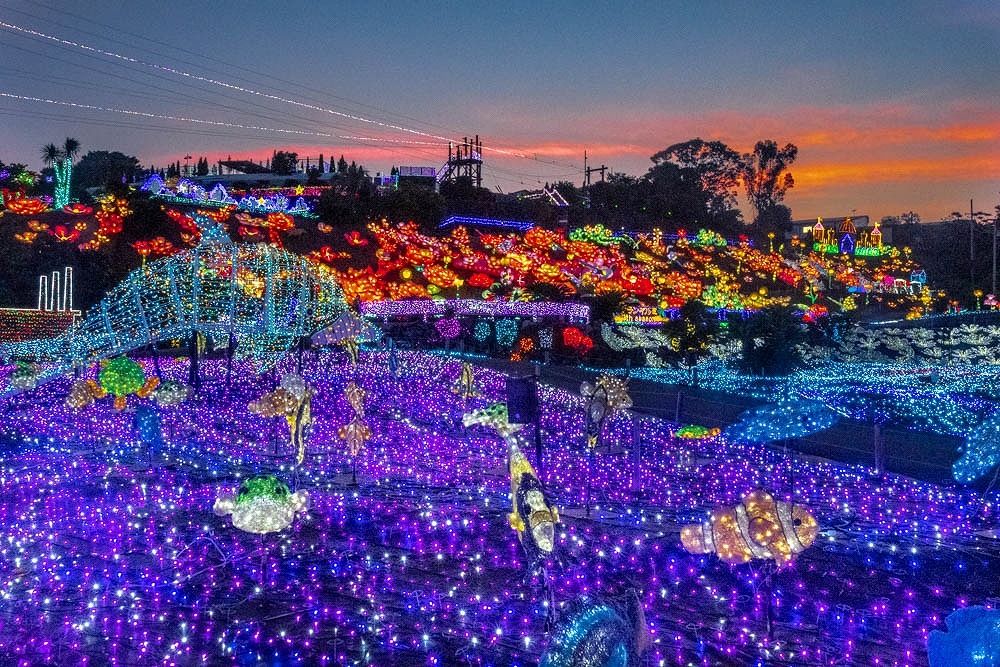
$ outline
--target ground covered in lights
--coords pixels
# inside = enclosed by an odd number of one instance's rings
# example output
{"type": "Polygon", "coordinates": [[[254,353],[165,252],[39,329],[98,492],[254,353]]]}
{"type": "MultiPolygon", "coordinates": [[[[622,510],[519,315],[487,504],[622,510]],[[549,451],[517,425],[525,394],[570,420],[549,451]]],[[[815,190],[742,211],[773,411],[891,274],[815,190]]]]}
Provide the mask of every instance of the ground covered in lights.
{"type": "MultiPolygon", "coordinates": [[[[621,413],[606,424],[606,446],[590,461],[584,454],[583,399],[543,387],[544,479],[563,517],[556,559],[549,564],[556,610],[547,607],[540,582],[525,573],[523,552],[507,521],[509,483],[503,441],[491,430],[462,426],[463,412],[504,398],[503,376],[482,369],[475,374],[480,396],[466,400],[452,392],[460,363],[439,357],[402,353],[394,375],[386,353],[364,353],[355,368],[335,351],[305,357],[303,376],[318,389],[313,404],[314,426],[303,465],[295,467],[284,419],[251,415],[246,404],[276,386],[282,368],[260,378],[237,366],[227,387],[224,365],[203,364],[204,388],[192,401],[160,411],[167,442],[151,449],[139,441],[130,411],[115,412],[106,398],[78,412],[63,406],[70,381],[52,381],[35,392],[4,399],[0,481],[0,654],[23,664],[265,664],[533,665],[546,648],[548,622],[576,600],[639,591],[653,640],[644,664],[926,664],[926,637],[960,606],[1000,606],[1000,555],[997,495],[937,486],[816,460],[790,460],[770,448],[676,440],[670,423],[621,413]],[[679,545],[680,526],[702,520],[711,506],[735,504],[746,491],[763,486],[809,507],[823,528],[819,541],[778,572],[762,564],[727,566],[713,556],[691,556],[679,545]],[[312,498],[311,508],[282,533],[260,536],[242,532],[211,511],[214,501],[257,473],[274,473],[312,498]],[[350,461],[336,431],[354,414],[342,394],[351,379],[367,390],[366,417],[374,435],[358,459],[357,485],[351,484],[350,461]],[[588,519],[583,508],[589,479],[594,508],[588,519]],[[769,637],[767,607],[775,620],[769,637]]],[[[186,363],[162,362],[164,378],[185,379],[186,363]]]]}
{"type": "MultiPolygon", "coordinates": [[[[730,360],[712,360],[698,365],[697,386],[735,395],[750,397],[766,402],[774,402],[787,395],[799,395],[822,402],[844,417],[865,421],[871,419],[911,429],[964,437],[1000,407],[1000,364],[951,365],[918,365],[908,363],[820,361],[812,363],[786,376],[766,377],[752,376],[739,372],[730,360]]],[[[690,370],[673,368],[645,368],[631,369],[632,377],[669,384],[689,384],[693,382],[690,370]]],[[[624,369],[616,369],[612,373],[625,374],[624,369]]]]}

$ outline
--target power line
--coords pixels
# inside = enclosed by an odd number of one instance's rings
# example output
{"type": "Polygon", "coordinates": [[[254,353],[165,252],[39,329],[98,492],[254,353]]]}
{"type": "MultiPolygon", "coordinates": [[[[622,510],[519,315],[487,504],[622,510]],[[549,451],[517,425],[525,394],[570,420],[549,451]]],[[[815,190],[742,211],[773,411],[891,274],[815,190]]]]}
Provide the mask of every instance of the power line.
{"type": "Polygon", "coordinates": [[[222,121],[199,119],[120,108],[108,107],[83,103],[21,95],[0,91],[0,97],[16,100],[49,104],[74,108],[83,110],[109,112],[141,117],[238,129],[337,139],[373,142],[380,141],[398,143],[424,145],[441,145],[436,142],[423,142],[412,140],[364,137],[281,128],[273,128],[222,121]]]}
{"type": "MultiPolygon", "coordinates": [[[[301,82],[288,80],[209,56],[202,53],[198,56],[210,62],[220,64],[228,68],[247,72],[257,79],[264,78],[294,87],[298,91],[305,90],[323,97],[331,97],[350,104],[406,119],[452,132],[453,130],[426,120],[414,118],[405,114],[391,112],[380,107],[316,89],[301,82]]],[[[35,6],[107,29],[116,35],[123,34],[134,37],[144,43],[153,43],[187,55],[193,53],[188,49],[180,49],[169,43],[128,31],[118,27],[96,21],[91,18],[70,12],[64,9],[36,2],[35,6]]],[[[78,26],[70,26],[48,17],[41,17],[18,8],[7,8],[19,13],[34,18],[47,24],[54,24],[73,29],[100,38],[105,35],[83,30],[78,26]]],[[[139,44],[123,42],[127,45],[163,57],[168,57],[139,44]]],[[[176,56],[172,56],[182,63],[204,67],[204,64],[197,64],[176,56]]],[[[224,73],[225,70],[216,69],[215,71],[224,73]]],[[[286,90],[280,90],[287,94],[293,94],[286,90]]]]}
{"type": "MultiPolygon", "coordinates": [[[[375,125],[381,127],[444,141],[456,141],[446,137],[404,126],[330,108],[304,102],[233,83],[192,73],[176,68],[155,63],[59,37],[0,20],[0,27],[18,32],[29,36],[123,61],[132,64],[140,65],[193,80],[224,88],[337,116],[351,120],[375,125]]],[[[557,161],[548,161],[537,158],[516,150],[499,148],[494,146],[484,146],[483,149],[500,154],[559,166],[557,161]]],[[[576,165],[560,165],[567,167],[571,166],[576,170],[576,165]]]]}

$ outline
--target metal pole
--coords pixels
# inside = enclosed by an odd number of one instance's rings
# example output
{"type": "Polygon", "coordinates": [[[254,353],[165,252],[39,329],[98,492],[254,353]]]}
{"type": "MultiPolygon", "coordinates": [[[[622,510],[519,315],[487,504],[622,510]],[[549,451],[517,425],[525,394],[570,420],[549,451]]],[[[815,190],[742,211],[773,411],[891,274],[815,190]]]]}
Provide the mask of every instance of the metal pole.
{"type": "Polygon", "coordinates": [[[974,200],[970,199],[970,289],[974,289],[974,224],[973,201],[974,200]]]}
{"type": "Polygon", "coordinates": [[[992,286],[991,293],[996,297],[996,284],[997,272],[996,268],[997,254],[997,226],[998,218],[1000,218],[1000,207],[998,207],[995,213],[993,227],[993,237],[992,260],[992,286]]]}
{"type": "Polygon", "coordinates": [[[538,468],[538,475],[540,480],[544,480],[545,468],[544,470],[543,449],[540,418],[536,418],[534,426],[535,447],[536,453],[536,460],[538,468]]]}

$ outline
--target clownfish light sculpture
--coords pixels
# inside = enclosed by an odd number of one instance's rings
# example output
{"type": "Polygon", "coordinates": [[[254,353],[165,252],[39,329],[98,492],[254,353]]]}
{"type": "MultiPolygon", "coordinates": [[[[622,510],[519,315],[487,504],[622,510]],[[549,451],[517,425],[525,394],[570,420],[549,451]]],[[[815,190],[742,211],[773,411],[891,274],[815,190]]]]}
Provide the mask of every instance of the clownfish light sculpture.
{"type": "Polygon", "coordinates": [[[722,561],[731,564],[742,564],[754,559],[768,559],[776,561],[779,566],[786,564],[815,541],[819,531],[818,522],[804,506],[777,500],[767,491],[755,490],[744,497],[741,503],[731,508],[717,508],[710,513],[708,521],[684,526],[681,531],[681,541],[687,551],[694,554],[716,553],[722,561]]]}

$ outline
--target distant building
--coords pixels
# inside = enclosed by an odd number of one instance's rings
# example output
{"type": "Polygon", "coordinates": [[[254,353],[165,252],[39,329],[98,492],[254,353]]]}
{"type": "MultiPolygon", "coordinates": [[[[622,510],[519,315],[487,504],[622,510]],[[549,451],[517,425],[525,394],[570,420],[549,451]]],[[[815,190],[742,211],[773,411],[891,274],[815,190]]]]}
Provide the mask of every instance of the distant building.
{"type": "Polygon", "coordinates": [[[398,170],[398,187],[414,187],[432,189],[436,188],[437,184],[437,168],[430,166],[401,166],[398,170]]]}

